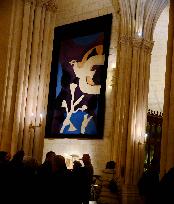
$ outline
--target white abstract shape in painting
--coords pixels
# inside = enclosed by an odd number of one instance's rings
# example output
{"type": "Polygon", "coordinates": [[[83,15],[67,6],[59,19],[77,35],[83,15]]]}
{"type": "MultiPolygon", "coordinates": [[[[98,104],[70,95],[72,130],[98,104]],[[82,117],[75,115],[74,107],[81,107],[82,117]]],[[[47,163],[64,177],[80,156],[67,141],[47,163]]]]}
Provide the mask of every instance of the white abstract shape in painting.
{"type": "Polygon", "coordinates": [[[93,116],[88,117],[88,114],[86,114],[84,115],[84,119],[83,118],[82,125],[81,125],[81,132],[83,134],[85,133],[85,130],[89,122],[91,120],[93,116]],[[87,118],[88,117],[88,118],[87,118]]]}
{"type": "Polygon", "coordinates": [[[63,133],[66,126],[70,126],[69,127],[68,131],[72,132],[77,130],[77,128],[72,124],[71,119],[72,114],[77,112],[78,111],[83,111],[88,108],[86,107],[88,106],[84,105],[80,108],[77,108],[77,110],[75,110],[75,106],[79,104],[82,100],[84,96],[83,94],[79,99],[77,99],[74,103],[74,96],[75,90],[77,86],[77,84],[72,83],[71,85],[70,83],[71,97],[71,106],[69,111],[68,108],[67,103],[64,99],[62,102],[62,107],[65,108],[67,116],[66,114],[66,116],[65,120],[63,122],[62,126],[60,130],[60,133],[63,133]]]}
{"type": "Polygon", "coordinates": [[[77,86],[77,84],[71,83],[70,86],[71,93],[72,97],[71,102],[71,107],[74,101],[74,96],[75,90],[77,86]]]}
{"type": "Polygon", "coordinates": [[[83,64],[84,65],[79,66],[79,63],[75,60],[73,60],[69,62],[73,67],[75,74],[79,79],[79,85],[80,89],[83,93],[92,94],[100,94],[100,91],[101,85],[95,85],[94,80],[93,82],[93,77],[96,71],[97,70],[92,70],[93,66],[96,65],[104,65],[105,55],[95,55],[86,60],[83,64]]]}
{"type": "Polygon", "coordinates": [[[79,111],[83,111],[87,109],[87,106],[85,105],[83,105],[82,108],[79,108],[75,111],[73,112],[75,113],[79,111]]]}
{"type": "Polygon", "coordinates": [[[72,131],[70,132],[75,131],[77,130],[71,122],[70,121],[70,126],[68,130],[68,131],[72,131]]]}
{"type": "Polygon", "coordinates": [[[67,104],[65,100],[63,100],[62,103],[62,108],[63,106],[66,110],[67,113],[68,111],[68,109],[67,104]]]}
{"type": "Polygon", "coordinates": [[[75,131],[76,129],[72,123],[71,120],[70,120],[73,113],[73,111],[69,110],[71,111],[67,112],[67,115],[65,119],[61,128],[60,133],[64,133],[63,132],[66,126],[70,125],[71,128],[69,128],[70,132],[71,130],[75,131]]]}

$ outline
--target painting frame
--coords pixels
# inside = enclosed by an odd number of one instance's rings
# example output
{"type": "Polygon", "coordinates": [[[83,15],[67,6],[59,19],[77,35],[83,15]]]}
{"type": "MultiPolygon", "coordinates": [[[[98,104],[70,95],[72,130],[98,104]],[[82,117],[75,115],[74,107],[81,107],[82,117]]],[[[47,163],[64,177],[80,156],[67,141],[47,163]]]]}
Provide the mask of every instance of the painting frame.
{"type": "MultiPolygon", "coordinates": [[[[103,16],[57,27],[54,29],[54,36],[52,58],[50,77],[49,91],[48,100],[46,121],[45,134],[45,138],[58,138],[87,139],[103,139],[104,129],[105,107],[105,98],[106,84],[108,61],[110,41],[112,18],[112,14],[108,14],[103,16]],[[75,66],[78,62],[86,61],[81,65],[85,66],[91,59],[99,64],[92,67],[103,67],[101,68],[96,68],[88,74],[87,71],[79,76],[75,71],[75,66]],[[78,120],[83,122],[88,121],[87,125],[82,127],[82,123],[80,131],[77,127],[80,121],[75,127],[70,119],[65,122],[70,112],[72,103],[72,101],[80,101],[73,113],[74,120],[76,124],[78,120]],[[73,61],[69,56],[75,53],[80,53],[78,61],[73,61]],[[68,73],[70,65],[76,75],[75,79],[71,76],[72,72],[68,73]],[[98,84],[89,76],[93,71],[93,79],[98,80],[98,84]],[[83,93],[77,97],[76,96],[79,88],[79,90],[83,93]],[[86,84],[90,84],[90,88],[85,88],[86,84]],[[83,80],[83,75],[86,75],[86,80],[83,80]],[[87,98],[84,106],[83,100],[87,98]],[[88,46],[93,44],[92,48],[88,46]],[[82,51],[85,53],[81,56],[82,51]],[[100,57],[104,55],[104,59],[100,57]],[[64,101],[63,97],[67,98],[64,101]],[[77,99],[72,99],[74,96],[77,99]],[[75,41],[77,44],[73,45],[75,41]],[[83,120],[78,119],[81,117],[83,120]],[[74,116],[76,112],[76,116],[74,116]]],[[[80,70],[87,70],[86,66],[84,69],[77,69],[80,70]]]]}

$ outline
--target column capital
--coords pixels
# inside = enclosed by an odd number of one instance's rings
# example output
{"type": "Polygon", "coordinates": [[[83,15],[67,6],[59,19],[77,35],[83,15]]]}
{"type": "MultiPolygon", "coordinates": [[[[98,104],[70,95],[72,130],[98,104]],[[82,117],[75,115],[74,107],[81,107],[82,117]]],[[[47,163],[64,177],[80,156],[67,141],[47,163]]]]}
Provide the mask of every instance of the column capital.
{"type": "Polygon", "coordinates": [[[120,37],[119,42],[119,43],[124,45],[131,44],[132,44],[132,37],[130,36],[124,35],[120,37]]]}
{"type": "Polygon", "coordinates": [[[57,8],[57,4],[56,0],[35,0],[37,1],[37,5],[47,8],[45,9],[53,12],[56,12],[58,7],[57,8]]]}
{"type": "Polygon", "coordinates": [[[142,47],[143,38],[137,37],[133,37],[132,39],[132,43],[133,47],[140,48],[142,47]]]}
{"type": "Polygon", "coordinates": [[[149,41],[144,39],[142,43],[142,48],[146,51],[151,53],[154,43],[153,41],[149,41]]]}
{"type": "Polygon", "coordinates": [[[154,43],[153,41],[149,41],[143,38],[139,37],[134,37],[136,38],[132,38],[132,41],[133,47],[141,48],[145,50],[146,51],[151,53],[154,43]]]}
{"type": "Polygon", "coordinates": [[[25,3],[23,4],[36,4],[36,6],[45,7],[47,11],[48,10],[54,12],[56,12],[58,7],[57,8],[57,4],[56,0],[21,0],[25,3]]]}
{"type": "Polygon", "coordinates": [[[23,4],[32,3],[30,4],[36,3],[36,0],[21,0],[25,3],[23,4]]]}
{"type": "Polygon", "coordinates": [[[141,48],[145,50],[146,51],[151,53],[154,43],[155,42],[151,41],[145,39],[141,37],[137,37],[137,36],[135,37],[124,35],[120,37],[119,42],[120,44],[125,45],[131,45],[132,47],[141,48]]]}

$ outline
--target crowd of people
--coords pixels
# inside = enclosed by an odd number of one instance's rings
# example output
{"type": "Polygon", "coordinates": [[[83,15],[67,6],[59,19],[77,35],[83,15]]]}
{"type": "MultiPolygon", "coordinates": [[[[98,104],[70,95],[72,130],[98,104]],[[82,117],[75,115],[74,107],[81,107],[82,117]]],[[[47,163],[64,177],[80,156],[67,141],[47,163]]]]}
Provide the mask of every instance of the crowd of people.
{"type": "Polygon", "coordinates": [[[93,168],[89,154],[83,154],[82,160],[84,165],[82,166],[81,162],[77,161],[74,161],[73,169],[67,169],[65,159],[62,155],[57,155],[51,151],[46,154],[46,158],[43,164],[39,165],[35,159],[24,156],[24,151],[20,150],[14,155],[12,159],[10,159],[10,155],[6,152],[0,150],[0,196],[1,200],[5,199],[5,203],[9,203],[13,200],[13,203],[33,203],[33,201],[40,203],[54,203],[67,204],[71,203],[78,204],[84,204],[89,203],[90,196],[90,192],[93,176],[93,168]]]}
{"type": "MultiPolygon", "coordinates": [[[[16,153],[11,160],[9,153],[0,150],[0,194],[1,202],[4,198],[5,203],[15,202],[20,203],[33,203],[33,201],[40,203],[48,203],[52,204],[56,203],[65,204],[88,204],[91,196],[91,186],[93,182],[93,167],[91,163],[91,159],[89,154],[83,154],[82,160],[83,164],[79,161],[74,161],[72,169],[68,169],[66,165],[65,158],[61,155],[56,155],[54,151],[47,152],[45,160],[41,165],[38,165],[37,161],[30,157],[26,157],[23,150],[16,153]]],[[[174,168],[171,168],[160,181],[159,176],[159,161],[153,159],[150,166],[143,174],[138,183],[139,192],[145,204],[161,204],[168,203],[166,204],[174,203],[173,192],[174,194],[174,168]]],[[[116,171],[114,166],[116,165],[114,161],[108,161],[102,175],[102,187],[98,203],[121,204],[121,191],[118,180],[115,176],[116,171]]]]}

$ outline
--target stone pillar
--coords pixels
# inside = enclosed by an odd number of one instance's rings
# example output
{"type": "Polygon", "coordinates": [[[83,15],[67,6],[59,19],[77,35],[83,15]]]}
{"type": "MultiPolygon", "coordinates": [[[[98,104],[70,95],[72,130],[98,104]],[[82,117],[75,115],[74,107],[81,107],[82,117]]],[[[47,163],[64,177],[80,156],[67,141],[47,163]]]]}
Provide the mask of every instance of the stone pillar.
{"type": "Polygon", "coordinates": [[[133,175],[130,175],[133,169],[137,169],[134,172],[137,178],[141,171],[142,174],[143,159],[142,157],[143,153],[144,137],[145,132],[146,116],[147,106],[148,86],[150,66],[150,59],[153,42],[149,42],[140,37],[128,37],[124,36],[120,38],[119,65],[119,75],[117,83],[117,92],[115,118],[115,135],[119,135],[115,139],[114,143],[115,145],[115,159],[117,163],[117,175],[123,177],[123,183],[136,183],[136,180],[133,175]],[[137,161],[141,158],[142,159],[141,164],[137,161]],[[120,175],[125,173],[125,180],[123,175],[120,175]],[[140,167],[136,166],[140,164],[140,167]]]}
{"type": "MultiPolygon", "coordinates": [[[[42,157],[42,153],[44,138],[44,134],[43,130],[44,130],[46,111],[45,106],[45,102],[47,105],[47,98],[48,90],[47,90],[49,79],[49,75],[51,64],[52,48],[54,24],[55,20],[56,13],[54,12],[56,8],[53,1],[49,1],[45,3],[40,2],[36,2],[35,6],[34,15],[33,21],[31,22],[33,26],[32,29],[32,37],[30,46],[31,55],[29,64],[28,83],[25,108],[24,128],[24,132],[22,140],[21,146],[24,150],[26,155],[30,155],[34,157],[40,161],[42,157]],[[38,126],[40,122],[40,114],[44,115],[43,116],[42,127],[30,128],[31,122],[34,126],[38,126]]],[[[32,6],[31,2],[29,2],[30,6],[32,6]]],[[[26,5],[29,3],[24,4],[26,5]]]]}
{"type": "Polygon", "coordinates": [[[19,65],[18,78],[19,82],[17,83],[16,102],[14,115],[15,119],[13,124],[12,141],[12,154],[15,153],[18,148],[23,148],[22,145],[23,133],[24,123],[25,113],[26,101],[27,93],[28,81],[28,77],[30,70],[30,65],[31,47],[32,39],[33,25],[35,6],[36,6],[34,2],[25,2],[24,5],[24,13],[23,20],[22,24],[23,24],[21,40],[20,55],[19,65]]]}
{"type": "MultiPolygon", "coordinates": [[[[114,120],[114,146],[113,157],[116,161],[117,165],[117,176],[121,179],[123,198],[123,203],[140,203],[137,187],[137,183],[143,171],[144,163],[144,140],[146,123],[148,92],[150,67],[151,53],[153,45],[153,32],[157,21],[162,11],[167,4],[167,0],[143,0],[145,1],[137,0],[118,0],[120,8],[120,44],[117,57],[118,73],[119,73],[116,92],[114,120]]],[[[115,0],[113,0],[113,6],[114,4],[115,0]]],[[[116,11],[118,8],[114,7],[116,11]]]]}
{"type": "MultiPolygon", "coordinates": [[[[44,130],[47,102],[49,75],[51,67],[51,62],[53,42],[53,33],[55,24],[56,10],[57,8],[54,0],[49,1],[35,0],[25,0],[19,1],[14,0],[16,12],[14,14],[14,18],[17,24],[12,31],[21,25],[17,38],[18,46],[14,43],[14,36],[11,37],[13,42],[12,46],[15,51],[19,57],[18,58],[10,57],[9,62],[10,63],[16,62],[16,72],[13,71],[15,79],[11,79],[12,83],[16,90],[13,97],[13,110],[7,110],[7,106],[10,101],[7,97],[7,94],[5,95],[6,103],[4,113],[5,117],[2,127],[0,144],[2,149],[9,151],[13,154],[20,149],[24,149],[26,155],[32,156],[41,161],[44,138],[44,130]],[[34,126],[38,126],[40,122],[40,114],[42,114],[43,118],[41,127],[30,128],[31,122],[34,126]],[[13,124],[8,136],[5,134],[8,129],[9,124],[13,124]],[[12,120],[9,120],[5,114],[6,112],[12,114],[12,120]],[[18,15],[23,20],[16,19],[18,15]],[[16,6],[18,1],[18,7],[16,6]],[[18,8],[20,4],[20,9],[18,8]]],[[[11,84],[7,89],[7,93],[11,90],[11,84]]]]}
{"type": "Polygon", "coordinates": [[[127,109],[129,105],[129,99],[130,77],[130,68],[132,52],[131,45],[131,38],[127,36],[124,36],[120,38],[119,43],[119,50],[118,57],[119,61],[118,68],[118,78],[116,90],[115,110],[114,117],[115,124],[114,125],[114,135],[118,135],[114,137],[114,153],[113,157],[117,164],[117,173],[119,177],[121,175],[120,174],[122,166],[122,155],[124,158],[126,150],[125,152],[126,145],[123,145],[123,140],[124,142],[126,141],[127,127],[125,130],[125,125],[127,124],[128,120],[128,111],[127,109]],[[120,68],[124,66],[124,69],[120,68]]]}
{"type": "Polygon", "coordinates": [[[172,167],[174,166],[174,114],[174,1],[170,0],[169,21],[169,28],[168,41],[167,52],[166,67],[165,82],[164,99],[163,120],[162,134],[161,149],[161,158],[160,171],[161,177],[172,167]]]}
{"type": "Polygon", "coordinates": [[[120,39],[119,62],[118,69],[119,73],[116,92],[117,96],[116,100],[115,117],[115,127],[114,148],[115,158],[117,165],[117,175],[120,179],[122,184],[123,199],[123,203],[138,203],[140,202],[137,189],[137,183],[139,178],[143,171],[144,163],[144,140],[146,120],[147,110],[148,89],[150,68],[150,62],[151,54],[153,43],[146,40],[141,37],[136,36],[132,37],[123,35],[120,39]]]}
{"type": "MultiPolygon", "coordinates": [[[[115,121],[114,126],[114,145],[113,157],[116,161],[117,165],[117,174],[120,178],[122,184],[126,186],[132,185],[136,187],[139,178],[143,171],[144,161],[144,141],[146,122],[148,91],[149,81],[150,65],[151,53],[153,45],[153,32],[157,21],[162,11],[167,4],[167,0],[147,0],[143,1],[139,0],[134,1],[128,0],[118,0],[120,9],[119,11],[120,15],[120,43],[117,60],[118,70],[119,73],[116,92],[116,98],[114,118],[115,121]]],[[[113,0],[113,5],[117,13],[118,10],[117,5],[113,0]]]]}
{"type": "Polygon", "coordinates": [[[0,148],[1,150],[10,151],[11,149],[11,141],[13,125],[14,116],[15,96],[15,95],[17,88],[16,83],[17,85],[17,79],[19,64],[19,55],[21,36],[22,24],[22,20],[21,16],[23,16],[23,4],[21,1],[13,0],[12,2],[12,6],[11,23],[9,24],[10,28],[10,33],[9,38],[7,59],[6,67],[3,68],[7,71],[6,72],[4,84],[5,84],[5,89],[3,94],[1,97],[2,102],[0,120],[0,148]]]}
{"type": "Polygon", "coordinates": [[[147,109],[148,105],[147,103],[148,95],[149,76],[150,70],[150,63],[151,53],[153,45],[153,42],[149,42],[141,38],[134,38],[132,46],[133,46],[132,65],[131,82],[129,106],[129,119],[128,123],[127,144],[126,160],[125,183],[130,184],[136,185],[139,178],[142,173],[144,164],[144,151],[143,151],[146,122],[147,109]]]}
{"type": "MultiPolygon", "coordinates": [[[[3,119],[3,109],[5,101],[4,100],[3,96],[5,92],[6,82],[7,69],[5,68],[8,66],[7,63],[7,58],[9,57],[8,52],[9,45],[9,41],[10,31],[11,33],[10,27],[12,16],[12,10],[14,7],[12,0],[8,0],[4,1],[0,1],[0,28],[1,32],[0,39],[0,77],[0,94],[1,98],[0,103],[0,128],[1,130],[3,119]]],[[[0,142],[1,140],[1,133],[0,135],[0,142]]]]}

